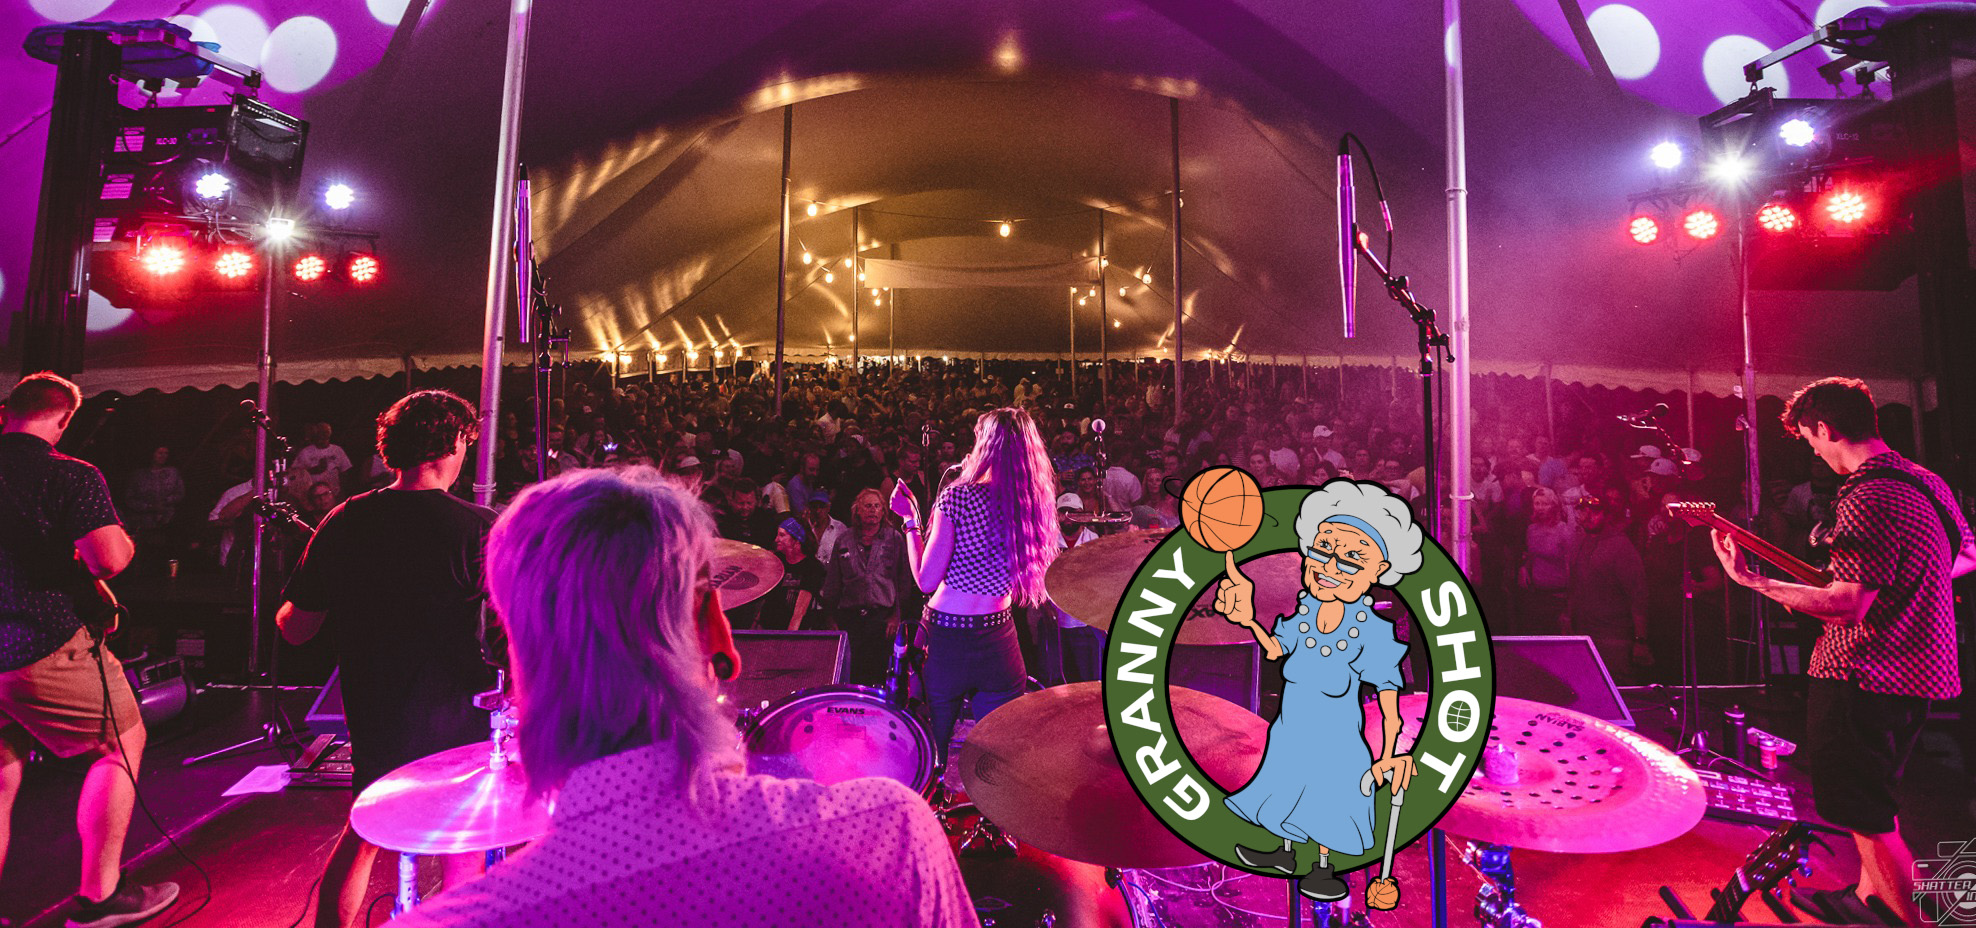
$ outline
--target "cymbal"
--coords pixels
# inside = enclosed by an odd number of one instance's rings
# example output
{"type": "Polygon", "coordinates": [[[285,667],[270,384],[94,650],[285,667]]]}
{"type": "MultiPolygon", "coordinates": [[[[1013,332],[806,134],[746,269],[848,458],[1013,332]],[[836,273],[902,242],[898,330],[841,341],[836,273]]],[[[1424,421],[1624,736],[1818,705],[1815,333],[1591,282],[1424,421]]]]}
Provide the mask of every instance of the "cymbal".
{"type": "Polygon", "coordinates": [[[1063,521],[1086,525],[1118,525],[1129,524],[1132,520],[1130,513],[1117,512],[1095,513],[1074,512],[1062,516],[1063,521]]]}
{"type": "MultiPolygon", "coordinates": [[[[1046,572],[1046,591],[1058,607],[1080,622],[1107,631],[1133,574],[1168,533],[1161,531],[1137,530],[1123,532],[1082,544],[1063,552],[1046,572]]],[[[1256,617],[1266,629],[1276,616],[1294,612],[1302,581],[1302,554],[1291,551],[1266,555],[1241,564],[1242,573],[1255,583],[1256,617]]],[[[1214,611],[1215,585],[1211,584],[1186,612],[1175,643],[1182,645],[1254,644],[1255,638],[1246,628],[1233,624],[1214,611]]]]}
{"type": "MultiPolygon", "coordinates": [[[[1207,858],[1167,830],[1134,792],[1110,743],[1099,682],[1056,687],[1025,695],[995,710],[972,729],[960,754],[960,771],[968,796],[988,819],[1023,841],[1063,858],[1119,868],[1165,868],[1199,864],[1207,858]]],[[[1267,723],[1240,707],[1212,695],[1179,687],[1169,687],[1177,732],[1205,773],[1223,787],[1238,787],[1253,777],[1267,742],[1267,723]]]]}
{"type": "Polygon", "coordinates": [[[782,581],[784,570],[781,560],[772,552],[758,546],[736,540],[716,537],[713,542],[710,564],[713,584],[720,592],[721,606],[730,608],[742,605],[761,597],[782,581]]]}
{"type": "Polygon", "coordinates": [[[491,744],[480,742],[443,751],[401,767],[369,786],[357,797],[350,814],[352,828],[366,841],[385,849],[414,854],[446,854],[486,851],[534,840],[548,831],[549,813],[546,803],[527,801],[524,774],[510,743],[505,766],[490,770],[491,744]]]}
{"type": "MultiPolygon", "coordinates": [[[[1521,849],[1569,853],[1620,852],[1655,846],[1680,836],[1700,822],[1706,811],[1706,791],[1698,776],[1674,753],[1643,736],[1576,711],[1520,699],[1498,696],[1483,763],[1438,827],[1462,836],[1521,849]]],[[[1402,744],[1413,744],[1427,710],[1427,694],[1402,695],[1399,707],[1403,729],[1402,744]]],[[[1368,740],[1377,736],[1380,722],[1376,702],[1365,705],[1368,740]]],[[[1424,768],[1415,776],[1433,776],[1424,768]]]]}

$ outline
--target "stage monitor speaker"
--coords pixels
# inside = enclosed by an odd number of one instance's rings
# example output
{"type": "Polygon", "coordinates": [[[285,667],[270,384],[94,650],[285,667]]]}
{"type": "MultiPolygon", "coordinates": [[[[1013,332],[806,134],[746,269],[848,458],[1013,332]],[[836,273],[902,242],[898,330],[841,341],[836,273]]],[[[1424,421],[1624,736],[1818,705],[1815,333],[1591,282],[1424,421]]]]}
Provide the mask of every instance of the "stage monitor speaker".
{"type": "Polygon", "coordinates": [[[1260,647],[1253,644],[1224,644],[1220,645],[1175,645],[1169,671],[1169,684],[1212,694],[1244,708],[1253,713],[1259,712],[1260,647]]]}
{"type": "Polygon", "coordinates": [[[1497,694],[1575,710],[1623,727],[1632,728],[1634,721],[1591,637],[1585,636],[1501,636],[1490,638],[1494,656],[1497,694]]]}
{"type": "Polygon", "coordinates": [[[842,680],[847,656],[847,635],[840,631],[797,631],[737,630],[732,634],[741,659],[740,679],[721,685],[722,699],[739,710],[755,709],[797,691],[836,684],[842,680]]]}
{"type": "Polygon", "coordinates": [[[340,667],[333,670],[305,715],[304,724],[309,732],[316,735],[328,734],[347,737],[348,731],[340,685],[340,667]]]}
{"type": "Polygon", "coordinates": [[[187,709],[193,697],[193,690],[182,659],[176,656],[160,658],[139,658],[124,665],[126,677],[138,702],[141,720],[148,727],[155,727],[177,717],[187,709]]]}

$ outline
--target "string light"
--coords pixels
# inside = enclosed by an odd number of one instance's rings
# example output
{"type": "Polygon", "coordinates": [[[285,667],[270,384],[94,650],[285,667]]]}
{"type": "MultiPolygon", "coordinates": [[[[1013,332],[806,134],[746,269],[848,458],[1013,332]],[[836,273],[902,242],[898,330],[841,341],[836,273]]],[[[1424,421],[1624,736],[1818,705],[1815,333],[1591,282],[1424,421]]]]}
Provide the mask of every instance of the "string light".
{"type": "Polygon", "coordinates": [[[811,217],[816,217],[819,213],[819,205],[815,202],[811,202],[807,208],[807,215],[811,217]]]}
{"type": "Polygon", "coordinates": [[[828,284],[834,283],[834,272],[826,271],[823,278],[825,283],[828,284]]]}
{"type": "Polygon", "coordinates": [[[806,250],[801,253],[801,262],[805,265],[813,264],[813,255],[808,251],[806,250]]]}
{"type": "Polygon", "coordinates": [[[1008,221],[1004,221],[1000,223],[998,230],[1001,237],[1007,238],[1012,235],[1012,223],[1008,221]]]}
{"type": "Polygon", "coordinates": [[[846,257],[842,261],[844,269],[849,269],[853,267],[854,263],[852,258],[846,257]]]}
{"type": "Polygon", "coordinates": [[[1116,319],[1112,321],[1113,328],[1122,328],[1122,321],[1116,319]]]}

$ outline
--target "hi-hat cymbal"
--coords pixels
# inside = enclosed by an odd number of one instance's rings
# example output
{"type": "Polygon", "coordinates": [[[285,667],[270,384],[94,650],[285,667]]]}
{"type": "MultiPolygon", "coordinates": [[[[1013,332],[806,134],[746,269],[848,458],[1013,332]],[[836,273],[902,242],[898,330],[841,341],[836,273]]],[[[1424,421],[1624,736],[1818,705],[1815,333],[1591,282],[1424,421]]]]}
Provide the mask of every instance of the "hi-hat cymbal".
{"type": "MultiPolygon", "coordinates": [[[[1167,532],[1139,530],[1123,532],[1082,544],[1063,552],[1046,572],[1046,589],[1051,599],[1063,611],[1082,623],[1108,631],[1133,574],[1166,536],[1167,532]]],[[[1255,584],[1256,618],[1267,629],[1277,615],[1294,612],[1302,581],[1302,556],[1292,550],[1263,556],[1241,564],[1241,571],[1255,584]]],[[[1256,639],[1246,628],[1233,624],[1213,610],[1215,587],[1211,583],[1195,603],[1191,603],[1178,632],[1177,645],[1203,645],[1253,643],[1256,639]]]]}
{"type": "Polygon", "coordinates": [[[761,597],[781,582],[785,571],[781,561],[774,553],[755,545],[727,538],[714,538],[711,556],[712,583],[720,592],[721,606],[730,608],[742,605],[761,597]]]}
{"type": "MultiPolygon", "coordinates": [[[[1706,812],[1706,791],[1698,776],[1673,752],[1638,734],[1573,710],[1509,697],[1498,697],[1483,759],[1457,802],[1437,826],[1454,834],[1521,849],[1569,853],[1619,852],[1655,846],[1692,830],[1706,812]]],[[[1421,728],[1428,703],[1426,693],[1401,696],[1402,744],[1412,744],[1421,728]]],[[[1377,703],[1366,703],[1367,737],[1376,736],[1380,725],[1377,703]]],[[[1433,776],[1423,767],[1416,777],[1433,776]]]]}
{"type": "MultiPolygon", "coordinates": [[[[972,729],[960,755],[960,772],[969,797],[988,819],[1025,842],[1063,858],[1123,868],[1161,868],[1194,865],[1207,859],[1161,824],[1134,791],[1110,742],[1099,682],[1054,687],[1023,696],[995,710],[972,729]]],[[[1186,748],[1208,776],[1223,787],[1238,787],[1253,777],[1267,742],[1267,723],[1240,707],[1212,695],[1179,687],[1170,687],[1175,727],[1186,748]]]]}
{"type": "Polygon", "coordinates": [[[361,792],[350,812],[351,826],[364,840],[388,850],[421,855],[478,852],[507,847],[538,838],[548,830],[549,812],[543,801],[528,802],[523,771],[510,744],[505,765],[496,770],[490,767],[491,745],[484,741],[447,750],[400,767],[361,792]]]}

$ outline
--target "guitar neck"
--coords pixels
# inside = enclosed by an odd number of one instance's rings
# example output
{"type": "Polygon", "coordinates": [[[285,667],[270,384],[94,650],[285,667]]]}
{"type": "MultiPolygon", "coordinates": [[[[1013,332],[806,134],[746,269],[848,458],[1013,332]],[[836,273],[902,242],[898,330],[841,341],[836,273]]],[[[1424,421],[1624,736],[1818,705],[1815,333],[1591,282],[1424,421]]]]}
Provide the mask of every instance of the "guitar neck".
{"type": "Polygon", "coordinates": [[[1739,546],[1790,575],[1794,579],[1805,584],[1822,587],[1832,584],[1833,577],[1830,571],[1814,567],[1751,531],[1730,521],[1711,511],[1700,513],[1682,513],[1686,518],[1725,532],[1734,538],[1739,546]]]}

